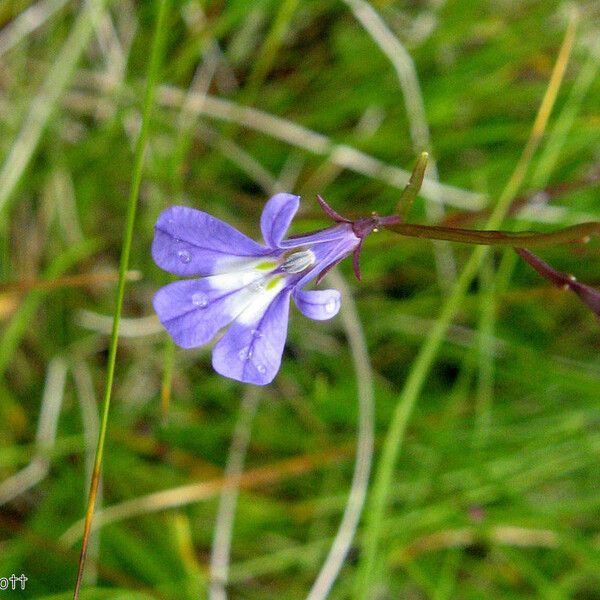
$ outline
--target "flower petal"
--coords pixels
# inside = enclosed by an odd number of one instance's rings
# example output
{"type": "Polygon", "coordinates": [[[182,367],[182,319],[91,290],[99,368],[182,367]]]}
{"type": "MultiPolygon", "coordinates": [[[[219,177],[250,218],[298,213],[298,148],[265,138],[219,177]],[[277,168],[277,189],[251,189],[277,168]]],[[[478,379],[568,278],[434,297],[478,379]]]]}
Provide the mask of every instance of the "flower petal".
{"type": "Polygon", "coordinates": [[[307,317],[316,320],[326,320],[331,318],[338,313],[341,305],[341,295],[339,291],[334,289],[329,289],[325,290],[313,290],[309,291],[297,290],[293,295],[296,304],[300,311],[307,317]]]}
{"type": "Polygon", "coordinates": [[[298,289],[302,289],[311,281],[322,273],[327,271],[351,253],[357,246],[361,240],[352,234],[334,241],[316,244],[311,248],[315,256],[315,263],[314,267],[303,275],[296,284],[298,289]]]}
{"type": "Polygon", "coordinates": [[[207,275],[222,273],[241,268],[255,261],[257,257],[268,255],[270,251],[224,222],[198,210],[182,206],[173,206],[163,211],[157,220],[152,248],[152,255],[157,265],[168,272],[181,276],[200,275],[207,275]]]}
{"type": "Polygon", "coordinates": [[[153,299],[154,308],[161,322],[172,337],[176,344],[184,348],[192,348],[209,342],[221,328],[227,325],[243,312],[250,303],[264,292],[260,282],[262,275],[251,271],[246,271],[241,273],[218,275],[195,280],[178,281],[165,286],[158,290],[153,299]]]}
{"type": "Polygon", "coordinates": [[[299,203],[300,197],[287,193],[277,193],[266,203],[261,216],[261,229],[265,241],[270,248],[279,248],[279,245],[288,229],[291,222],[299,207],[299,203]]]}
{"type": "Polygon", "coordinates": [[[360,240],[353,232],[351,224],[341,223],[341,224],[304,235],[294,236],[282,241],[279,248],[291,249],[299,247],[310,246],[326,243],[331,243],[343,240],[353,240],[354,243],[358,243],[360,240]]]}
{"type": "Polygon", "coordinates": [[[270,383],[278,372],[287,335],[290,289],[279,289],[274,297],[262,298],[260,302],[253,302],[237,319],[214,348],[212,363],[215,370],[222,375],[242,382],[263,385],[270,383]]]}

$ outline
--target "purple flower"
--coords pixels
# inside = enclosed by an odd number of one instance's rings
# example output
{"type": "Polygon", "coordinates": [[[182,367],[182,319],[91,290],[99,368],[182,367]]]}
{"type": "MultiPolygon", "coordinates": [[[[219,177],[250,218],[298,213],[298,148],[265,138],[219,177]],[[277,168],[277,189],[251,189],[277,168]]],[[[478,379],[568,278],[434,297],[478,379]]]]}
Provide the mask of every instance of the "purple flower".
{"type": "Polygon", "coordinates": [[[377,217],[370,217],[353,222],[338,215],[319,198],[322,208],[336,223],[324,230],[286,239],[285,234],[299,206],[299,196],[279,192],[265,204],[261,219],[261,228],[265,245],[259,244],[229,225],[201,211],[181,206],[173,206],[162,212],[156,224],[152,252],[155,262],[163,269],[176,275],[203,277],[173,282],[156,292],[153,303],[160,320],[177,345],[187,349],[210,342],[222,328],[231,325],[213,349],[212,364],[218,373],[239,381],[261,385],[270,384],[279,369],[287,332],[290,295],[303,315],[316,320],[326,320],[336,315],[340,307],[340,294],[336,289],[305,291],[304,286],[316,278],[318,283],[327,271],[350,253],[355,252],[355,268],[358,276],[358,258],[363,238],[378,225],[377,217]]]}

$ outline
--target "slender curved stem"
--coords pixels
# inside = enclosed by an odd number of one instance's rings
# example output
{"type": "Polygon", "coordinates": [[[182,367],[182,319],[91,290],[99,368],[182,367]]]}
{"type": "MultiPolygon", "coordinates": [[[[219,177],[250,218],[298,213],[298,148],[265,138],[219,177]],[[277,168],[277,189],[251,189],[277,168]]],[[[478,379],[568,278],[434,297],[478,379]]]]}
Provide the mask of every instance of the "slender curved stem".
{"type": "Polygon", "coordinates": [[[133,174],[128,203],[125,229],[121,254],[114,317],[109,349],[105,392],[103,401],[101,422],[85,518],[81,552],[74,592],[74,600],[78,600],[84,570],[96,498],[98,490],[108,419],[117,353],[119,327],[124,295],[124,291],[134,228],[135,217],[144,161],[146,142],[148,135],[151,112],[154,103],[155,91],[165,34],[165,26],[168,0],[160,0],[148,68],[147,82],[143,105],[141,129],[136,143],[133,174]]]}
{"type": "Polygon", "coordinates": [[[404,236],[429,239],[445,240],[462,243],[482,245],[521,247],[532,248],[574,242],[586,242],[591,235],[600,235],[600,222],[587,222],[561,229],[554,232],[545,233],[525,232],[513,232],[490,230],[471,230],[438,226],[430,226],[402,223],[385,225],[385,229],[404,236]]]}

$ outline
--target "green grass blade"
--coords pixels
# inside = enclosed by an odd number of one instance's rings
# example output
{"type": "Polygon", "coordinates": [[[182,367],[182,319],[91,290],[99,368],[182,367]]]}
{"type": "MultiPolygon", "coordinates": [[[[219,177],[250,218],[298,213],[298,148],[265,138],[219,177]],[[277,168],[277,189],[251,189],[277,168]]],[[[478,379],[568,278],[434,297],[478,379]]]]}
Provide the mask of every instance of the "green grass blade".
{"type": "Polygon", "coordinates": [[[146,89],[143,104],[141,129],[135,147],[133,176],[129,195],[125,229],[121,255],[117,290],[112,332],[110,341],[105,390],[102,408],[102,416],[86,515],[80,560],[74,594],[75,600],[78,596],[84,569],[86,554],[103,456],[104,445],[106,434],[116,359],[120,318],[122,310],[126,277],[133,235],[136,211],[143,168],[145,152],[156,88],[166,33],[165,26],[168,0],[161,0],[158,11],[148,70],[146,89]]]}
{"type": "MultiPolygon", "coordinates": [[[[375,477],[363,538],[363,549],[357,575],[356,598],[369,598],[374,587],[374,579],[385,512],[392,483],[394,469],[404,438],[409,419],[443,341],[445,335],[488,251],[487,247],[479,247],[474,250],[461,273],[451,294],[443,307],[440,315],[414,362],[395,408],[385,440],[375,477]]],[[[486,229],[495,229],[500,226],[524,180],[532,157],[542,136],[564,74],[574,39],[574,25],[572,21],[568,29],[545,95],[532,128],[532,132],[512,175],[502,193],[486,225],[486,229]]]]}
{"type": "Polygon", "coordinates": [[[109,4],[109,0],[91,0],[85,3],[73,27],[71,32],[49,72],[38,95],[32,101],[29,112],[17,137],[0,171],[0,216],[11,197],[34,153],[42,135],[54,113],[64,92],[72,77],[81,56],[86,47],[103,10],[109,4]]]}

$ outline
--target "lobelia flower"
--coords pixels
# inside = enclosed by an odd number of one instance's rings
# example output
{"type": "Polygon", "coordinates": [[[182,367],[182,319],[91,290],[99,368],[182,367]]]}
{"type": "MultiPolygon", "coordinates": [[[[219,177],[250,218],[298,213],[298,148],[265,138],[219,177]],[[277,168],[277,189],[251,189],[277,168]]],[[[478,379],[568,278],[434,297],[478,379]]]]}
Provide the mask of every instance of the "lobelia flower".
{"type": "Polygon", "coordinates": [[[267,202],[261,216],[261,228],[265,245],[259,244],[229,225],[201,211],[182,206],[172,206],[161,213],[156,224],[152,252],[154,260],[159,267],[175,275],[203,277],[174,282],[160,289],[154,297],[153,304],[161,322],[177,345],[187,349],[209,343],[223,327],[231,325],[214,347],[212,357],[213,368],[220,374],[239,381],[261,385],[270,384],[279,369],[287,333],[290,295],[303,315],[316,320],[326,320],[336,315],[340,307],[340,293],[335,289],[305,291],[305,286],[315,279],[319,282],[329,269],[353,252],[356,276],[360,278],[358,261],[363,239],[385,219],[375,216],[350,221],[335,212],[319,196],[319,203],[335,224],[327,229],[284,239],[285,234],[299,206],[299,197],[288,193],[278,193],[267,202]]]}

